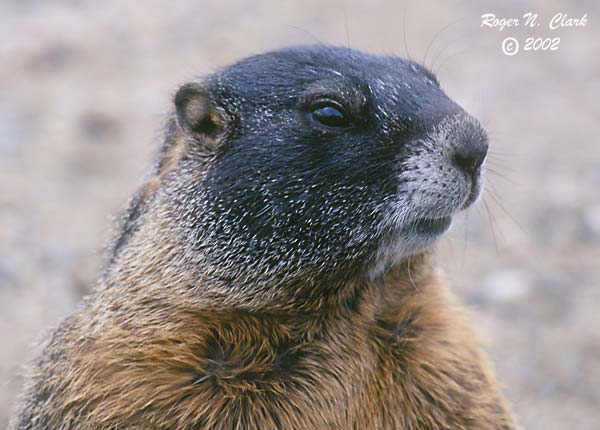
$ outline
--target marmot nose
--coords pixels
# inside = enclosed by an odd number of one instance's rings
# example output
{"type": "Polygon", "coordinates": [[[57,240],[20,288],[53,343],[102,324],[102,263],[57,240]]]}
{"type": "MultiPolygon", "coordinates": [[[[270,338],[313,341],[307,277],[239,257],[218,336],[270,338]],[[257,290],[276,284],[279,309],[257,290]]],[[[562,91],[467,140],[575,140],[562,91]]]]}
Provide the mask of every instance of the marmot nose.
{"type": "Polygon", "coordinates": [[[471,175],[477,171],[482,164],[487,153],[487,145],[470,145],[466,147],[458,149],[453,156],[453,163],[467,174],[471,175]]]}
{"type": "Polygon", "coordinates": [[[473,175],[480,167],[485,159],[488,149],[488,144],[487,137],[483,130],[477,127],[470,133],[461,133],[462,135],[460,141],[456,146],[452,158],[453,163],[460,169],[469,175],[473,175]]]}

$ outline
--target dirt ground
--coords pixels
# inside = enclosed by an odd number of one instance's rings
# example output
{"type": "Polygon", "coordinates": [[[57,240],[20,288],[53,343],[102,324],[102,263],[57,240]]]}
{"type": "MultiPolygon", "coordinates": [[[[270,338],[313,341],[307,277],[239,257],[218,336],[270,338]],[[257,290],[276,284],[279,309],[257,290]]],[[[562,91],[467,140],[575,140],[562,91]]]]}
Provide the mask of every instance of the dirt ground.
{"type": "Polygon", "coordinates": [[[110,233],[112,218],[139,184],[157,148],[164,117],[176,85],[247,55],[286,45],[325,42],[422,59],[436,71],[446,92],[484,122],[492,139],[487,190],[477,207],[459,218],[449,236],[441,242],[439,259],[460,297],[473,308],[473,322],[490,351],[507,394],[524,427],[531,430],[600,429],[600,126],[600,9],[596,1],[465,2],[369,1],[184,1],[66,1],[3,0],[0,6],[0,428],[4,428],[22,382],[22,365],[32,356],[35,340],[64,317],[93,286],[101,263],[101,250],[110,233]],[[501,40],[510,36],[523,43],[527,37],[561,37],[558,51],[521,51],[511,57],[501,53],[501,40]],[[537,12],[543,25],[536,28],[480,28],[482,13],[509,18],[537,12]],[[588,13],[588,26],[548,30],[544,25],[558,11],[577,18],[588,13]]]}

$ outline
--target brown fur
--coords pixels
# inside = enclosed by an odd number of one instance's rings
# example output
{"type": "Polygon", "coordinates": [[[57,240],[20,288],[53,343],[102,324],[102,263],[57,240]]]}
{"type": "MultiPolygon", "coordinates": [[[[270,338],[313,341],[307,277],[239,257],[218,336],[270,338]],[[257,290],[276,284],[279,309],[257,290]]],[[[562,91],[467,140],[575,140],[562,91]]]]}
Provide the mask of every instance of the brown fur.
{"type": "Polygon", "coordinates": [[[166,289],[173,281],[174,272],[158,274],[154,280],[142,265],[137,273],[120,273],[120,281],[130,289],[107,288],[90,301],[49,341],[54,357],[46,357],[47,364],[36,390],[57,391],[44,405],[51,411],[46,428],[69,429],[330,429],[510,429],[515,427],[483,356],[464,320],[464,314],[425,255],[391,272],[383,282],[351,286],[359,294],[354,307],[329,305],[326,309],[289,313],[253,312],[225,309],[213,309],[182,288],[166,289]]]}

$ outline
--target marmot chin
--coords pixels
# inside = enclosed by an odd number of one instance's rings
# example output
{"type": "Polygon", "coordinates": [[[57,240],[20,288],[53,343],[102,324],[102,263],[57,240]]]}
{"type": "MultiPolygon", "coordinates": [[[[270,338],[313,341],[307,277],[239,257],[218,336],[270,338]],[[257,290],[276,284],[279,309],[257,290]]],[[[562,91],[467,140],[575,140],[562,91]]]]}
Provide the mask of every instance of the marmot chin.
{"type": "Polygon", "coordinates": [[[480,124],[444,94],[432,72],[410,60],[327,46],[306,46],[284,49],[248,58],[211,75],[186,84],[177,91],[163,146],[151,176],[132,199],[124,216],[98,287],[50,336],[33,367],[19,410],[10,427],[15,430],[177,430],[224,429],[489,430],[516,428],[486,359],[463,318],[464,312],[447,288],[429,256],[432,244],[449,228],[453,215],[471,205],[480,193],[488,139],[480,124]]]}

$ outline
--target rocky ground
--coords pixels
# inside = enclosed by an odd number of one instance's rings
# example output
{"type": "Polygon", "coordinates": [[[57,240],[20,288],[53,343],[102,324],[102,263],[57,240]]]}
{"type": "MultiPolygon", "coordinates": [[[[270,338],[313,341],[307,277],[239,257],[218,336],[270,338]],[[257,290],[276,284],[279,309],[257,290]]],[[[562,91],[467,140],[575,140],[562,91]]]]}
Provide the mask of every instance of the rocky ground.
{"type": "Polygon", "coordinates": [[[487,343],[509,397],[525,428],[535,430],[600,429],[600,193],[599,99],[600,93],[600,9],[595,1],[471,2],[372,2],[360,1],[246,2],[170,1],[57,1],[7,0],[0,2],[0,362],[0,427],[4,426],[21,385],[22,365],[31,356],[36,338],[72,310],[82,295],[90,290],[98,273],[102,246],[110,231],[111,219],[140,182],[160,140],[161,126],[174,89],[179,83],[244,56],[284,45],[320,42],[348,45],[376,52],[407,55],[425,62],[437,72],[446,92],[486,123],[492,139],[487,191],[476,209],[458,219],[449,237],[441,243],[439,258],[461,298],[473,308],[473,322],[487,343]],[[480,14],[491,12],[503,17],[519,17],[530,10],[546,22],[556,11],[579,17],[588,12],[588,26],[556,30],[513,28],[501,32],[480,27],[480,14]],[[508,35],[523,40],[528,36],[561,37],[559,50],[552,52],[521,52],[513,56],[502,55],[499,42],[508,35]]]}

